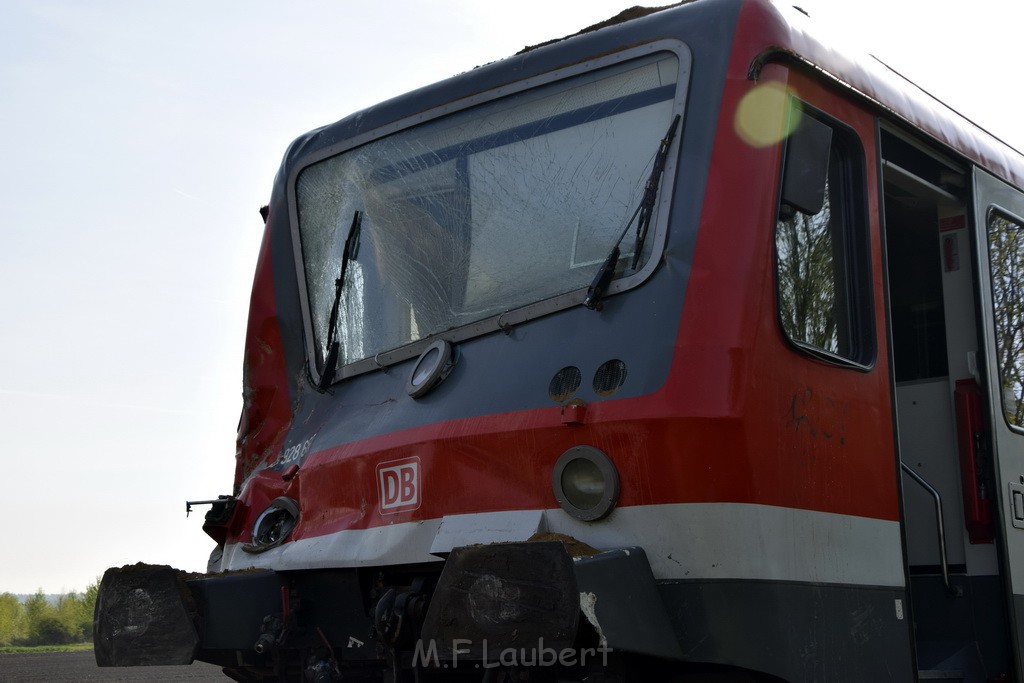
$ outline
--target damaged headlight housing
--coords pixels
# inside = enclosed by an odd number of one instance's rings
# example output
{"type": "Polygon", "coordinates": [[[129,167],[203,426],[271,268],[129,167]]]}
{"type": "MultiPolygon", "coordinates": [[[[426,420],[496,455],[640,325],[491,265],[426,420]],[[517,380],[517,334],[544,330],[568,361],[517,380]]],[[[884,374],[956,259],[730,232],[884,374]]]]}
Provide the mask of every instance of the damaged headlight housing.
{"type": "Polygon", "coordinates": [[[243,545],[243,550],[252,553],[263,552],[279,545],[287,538],[296,526],[299,515],[299,507],[296,501],[287,497],[279,497],[273,501],[269,507],[260,514],[253,526],[252,537],[252,543],[243,545]]]}

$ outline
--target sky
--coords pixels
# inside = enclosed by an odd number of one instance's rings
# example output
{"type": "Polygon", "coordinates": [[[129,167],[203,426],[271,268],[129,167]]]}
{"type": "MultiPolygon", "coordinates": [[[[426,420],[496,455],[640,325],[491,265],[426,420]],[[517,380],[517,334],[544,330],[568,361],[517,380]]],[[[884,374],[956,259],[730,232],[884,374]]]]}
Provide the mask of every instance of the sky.
{"type": "MultiPolygon", "coordinates": [[[[213,543],[200,531],[205,507],[185,518],[185,500],[214,498],[232,489],[235,430],[241,405],[241,367],[249,291],[263,226],[259,216],[285,148],[297,135],[380,101],[512,54],[525,46],[573,33],[633,4],[631,0],[391,1],[148,0],[0,0],[0,273],[0,530],[0,593],[81,591],[109,567],[143,561],[201,572],[213,543]]],[[[837,40],[872,52],[1002,139],[1024,150],[1024,88],[1019,87],[1019,26],[1024,24],[1024,4],[1016,0],[974,0],[970,14],[957,14],[932,0],[795,0],[837,40]]]]}

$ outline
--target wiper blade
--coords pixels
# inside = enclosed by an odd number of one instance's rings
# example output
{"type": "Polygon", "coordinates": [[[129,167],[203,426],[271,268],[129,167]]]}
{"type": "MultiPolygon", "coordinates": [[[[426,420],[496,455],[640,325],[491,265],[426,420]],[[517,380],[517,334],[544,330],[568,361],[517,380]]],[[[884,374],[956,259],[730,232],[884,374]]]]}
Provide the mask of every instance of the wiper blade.
{"type": "Polygon", "coordinates": [[[643,199],[640,208],[640,216],[637,226],[636,238],[632,268],[635,270],[641,257],[642,250],[653,213],[661,180],[671,144],[681,117],[677,114],[670,125],[667,134],[661,141],[654,163],[651,174],[648,178],[643,199]]]}
{"type": "Polygon", "coordinates": [[[661,140],[655,156],[651,172],[647,179],[642,199],[589,286],[582,305],[592,310],[601,309],[601,300],[613,278],[615,269],[620,256],[620,245],[635,220],[640,217],[637,228],[633,259],[631,267],[635,270],[640,260],[644,243],[647,235],[669,150],[681,118],[678,113],[673,119],[665,135],[661,140]]]}
{"type": "Polygon", "coordinates": [[[336,371],[337,361],[340,351],[340,344],[337,338],[337,323],[340,304],[348,263],[356,258],[358,250],[362,213],[356,209],[353,216],[353,220],[343,248],[339,275],[335,282],[335,292],[328,324],[327,354],[325,359],[323,372],[317,384],[318,390],[323,391],[333,382],[336,371]]]}

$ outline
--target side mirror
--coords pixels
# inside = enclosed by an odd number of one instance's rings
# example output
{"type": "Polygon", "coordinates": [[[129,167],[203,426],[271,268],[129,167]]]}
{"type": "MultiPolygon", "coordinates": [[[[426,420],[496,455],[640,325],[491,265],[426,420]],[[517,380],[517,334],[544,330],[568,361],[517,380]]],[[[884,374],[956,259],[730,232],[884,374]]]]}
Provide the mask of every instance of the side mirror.
{"type": "Polygon", "coordinates": [[[780,205],[780,217],[791,213],[794,209],[808,215],[818,214],[823,208],[831,146],[832,128],[826,124],[802,113],[798,108],[794,107],[790,114],[799,118],[793,131],[787,138],[784,154],[782,193],[780,205]]]}

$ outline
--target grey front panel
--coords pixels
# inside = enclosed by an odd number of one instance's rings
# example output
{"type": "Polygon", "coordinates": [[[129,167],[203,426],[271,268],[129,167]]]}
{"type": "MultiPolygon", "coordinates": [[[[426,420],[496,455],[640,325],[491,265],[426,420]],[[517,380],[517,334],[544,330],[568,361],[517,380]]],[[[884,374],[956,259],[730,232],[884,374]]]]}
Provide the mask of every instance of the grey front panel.
{"type": "Polygon", "coordinates": [[[662,594],[686,660],[725,664],[768,673],[794,683],[818,681],[858,683],[914,680],[905,592],[901,589],[837,585],[734,580],[730,581],[662,583],[662,594]]]}
{"type": "Polygon", "coordinates": [[[306,135],[291,146],[275,183],[271,204],[273,232],[271,236],[277,313],[287,365],[296,430],[286,438],[285,448],[313,439],[312,451],[407,428],[455,419],[558,405],[548,397],[547,384],[560,368],[573,364],[585,374],[580,399],[590,402],[608,399],[588,391],[598,366],[617,358],[628,366],[628,379],[614,399],[647,395],[663,386],[672,359],[702,206],[731,43],[740,2],[699,3],[574,38],[473,70],[452,79],[387,102],[306,135]],[[606,298],[602,313],[575,307],[512,327],[508,335],[497,332],[461,342],[456,369],[443,388],[421,401],[409,400],[404,390],[413,359],[349,379],[336,387],[334,396],[318,394],[311,385],[292,238],[286,182],[295,168],[325,151],[455,102],[619,52],[626,46],[648,45],[667,38],[685,43],[697,65],[689,76],[687,103],[673,178],[666,178],[665,187],[673,186],[665,246],[653,275],[635,290],[606,298]],[[558,344],[540,342],[557,338],[558,344]]]}

